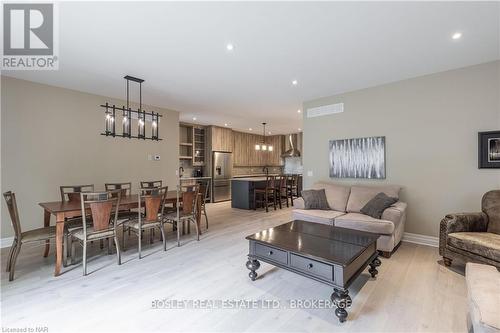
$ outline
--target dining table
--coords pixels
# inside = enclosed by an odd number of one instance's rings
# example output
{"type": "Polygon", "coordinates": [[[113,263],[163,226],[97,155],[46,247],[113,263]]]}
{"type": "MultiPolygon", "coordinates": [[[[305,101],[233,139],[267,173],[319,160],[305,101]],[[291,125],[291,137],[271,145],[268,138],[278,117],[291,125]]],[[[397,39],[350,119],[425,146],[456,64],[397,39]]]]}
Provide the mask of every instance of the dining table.
{"type": "MultiPolygon", "coordinates": [[[[55,265],[54,276],[60,275],[63,261],[63,247],[64,225],[68,218],[78,217],[82,215],[82,211],[81,202],[77,201],[53,201],[51,202],[43,202],[38,204],[44,209],[44,226],[49,228],[50,224],[51,216],[54,215],[56,220],[56,261],[55,265]]],[[[121,196],[118,209],[123,210],[137,208],[139,204],[138,201],[138,194],[127,194],[129,195],[121,196]]],[[[182,194],[178,196],[177,190],[167,191],[166,204],[171,204],[175,207],[177,204],[182,202],[182,194]]],[[[201,233],[200,223],[201,219],[201,194],[200,192],[198,200],[196,221],[200,235],[201,233]]],[[[50,243],[47,241],[44,252],[44,257],[48,256],[50,248],[50,243]]],[[[189,223],[188,225],[188,233],[189,231],[189,223]]]]}

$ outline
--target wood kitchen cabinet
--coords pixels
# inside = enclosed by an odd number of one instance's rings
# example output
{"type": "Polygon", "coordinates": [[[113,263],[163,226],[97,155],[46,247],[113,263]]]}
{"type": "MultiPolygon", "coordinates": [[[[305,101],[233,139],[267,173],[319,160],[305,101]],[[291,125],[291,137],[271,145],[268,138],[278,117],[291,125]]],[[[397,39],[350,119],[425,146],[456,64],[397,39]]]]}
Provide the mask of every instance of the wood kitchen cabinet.
{"type": "Polygon", "coordinates": [[[210,134],[211,140],[211,151],[233,152],[233,131],[228,128],[219,127],[215,126],[210,127],[211,136],[210,134]]]}
{"type": "Polygon", "coordinates": [[[233,131],[233,166],[249,167],[270,166],[282,166],[282,161],[281,156],[283,144],[282,144],[284,136],[280,135],[270,136],[266,136],[266,144],[273,146],[273,152],[265,151],[255,151],[255,144],[262,144],[263,136],[259,135],[233,131]]]}

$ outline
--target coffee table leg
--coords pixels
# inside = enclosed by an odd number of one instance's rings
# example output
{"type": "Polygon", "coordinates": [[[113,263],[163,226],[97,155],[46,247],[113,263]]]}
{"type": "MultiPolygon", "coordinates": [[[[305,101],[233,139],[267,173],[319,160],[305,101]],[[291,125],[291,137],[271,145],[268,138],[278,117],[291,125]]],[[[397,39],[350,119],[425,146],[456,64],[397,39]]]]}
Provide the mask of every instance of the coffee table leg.
{"type": "Polygon", "coordinates": [[[378,273],[378,271],[376,268],[381,265],[381,263],[380,258],[379,260],[377,256],[369,265],[370,266],[369,270],[369,274],[370,272],[372,278],[375,278],[378,273]]]}
{"type": "Polygon", "coordinates": [[[345,289],[334,288],[334,292],[332,293],[331,298],[332,301],[336,306],[335,314],[338,318],[341,323],[345,321],[348,315],[346,308],[351,306],[352,301],[350,296],[348,295],[348,291],[349,290],[345,289]]]}
{"type": "Polygon", "coordinates": [[[258,275],[256,272],[256,270],[260,267],[260,263],[258,260],[249,258],[246,264],[246,267],[250,270],[249,275],[250,279],[253,281],[255,281],[258,275]]]}

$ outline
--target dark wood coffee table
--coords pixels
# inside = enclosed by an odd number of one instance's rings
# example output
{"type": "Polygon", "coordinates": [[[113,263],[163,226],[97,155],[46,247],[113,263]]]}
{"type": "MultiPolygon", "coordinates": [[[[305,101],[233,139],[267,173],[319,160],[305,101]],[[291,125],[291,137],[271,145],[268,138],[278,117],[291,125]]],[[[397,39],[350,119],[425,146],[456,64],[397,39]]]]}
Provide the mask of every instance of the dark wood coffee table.
{"type": "Polygon", "coordinates": [[[352,301],[348,293],[348,287],[362,272],[370,264],[369,272],[374,279],[378,272],[376,268],[381,265],[376,247],[376,242],[380,235],[304,221],[292,221],[273,228],[267,229],[246,237],[249,241],[249,253],[246,267],[250,270],[249,277],[254,281],[257,277],[257,270],[260,266],[259,260],[335,287],[330,299],[337,306],[335,313],[340,322],[344,322],[348,315],[346,308],[351,306],[352,301]]]}

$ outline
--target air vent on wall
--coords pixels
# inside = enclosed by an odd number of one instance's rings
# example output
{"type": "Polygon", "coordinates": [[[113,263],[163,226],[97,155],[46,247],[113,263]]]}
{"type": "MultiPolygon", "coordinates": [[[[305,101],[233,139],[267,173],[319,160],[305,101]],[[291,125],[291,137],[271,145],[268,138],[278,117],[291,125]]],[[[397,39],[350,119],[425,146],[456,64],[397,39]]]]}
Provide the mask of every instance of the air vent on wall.
{"type": "Polygon", "coordinates": [[[309,118],[323,116],[340,113],[344,112],[344,103],[337,103],[335,104],[325,105],[317,107],[307,109],[307,118],[309,118]]]}

